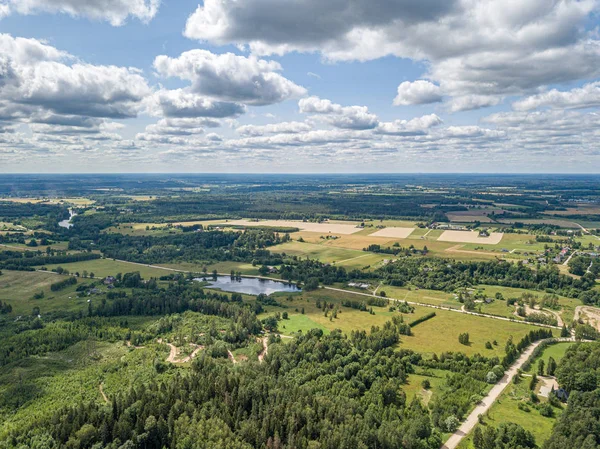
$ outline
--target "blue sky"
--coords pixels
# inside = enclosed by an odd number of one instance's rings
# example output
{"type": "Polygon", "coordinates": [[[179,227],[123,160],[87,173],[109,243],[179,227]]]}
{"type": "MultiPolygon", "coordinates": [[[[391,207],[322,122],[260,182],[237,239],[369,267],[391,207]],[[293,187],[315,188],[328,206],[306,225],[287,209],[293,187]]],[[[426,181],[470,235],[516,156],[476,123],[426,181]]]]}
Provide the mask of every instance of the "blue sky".
{"type": "Polygon", "coordinates": [[[530,0],[521,3],[498,0],[330,0],[206,0],[202,2],[183,0],[0,0],[0,172],[525,172],[597,172],[600,165],[600,49],[597,0],[530,0]]]}

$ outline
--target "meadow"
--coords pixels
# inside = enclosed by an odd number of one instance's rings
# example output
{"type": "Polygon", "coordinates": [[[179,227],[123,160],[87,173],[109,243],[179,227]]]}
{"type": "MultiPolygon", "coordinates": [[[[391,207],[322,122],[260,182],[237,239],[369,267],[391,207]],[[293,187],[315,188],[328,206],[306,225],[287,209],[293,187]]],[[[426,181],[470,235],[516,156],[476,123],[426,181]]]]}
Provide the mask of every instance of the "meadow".
{"type": "Polygon", "coordinates": [[[85,310],[87,306],[86,299],[76,297],[75,293],[76,285],[57,292],[51,292],[50,285],[65,278],[54,273],[34,272],[8,271],[4,270],[0,276],[0,299],[12,305],[14,316],[31,314],[34,307],[39,307],[41,313],[85,310]],[[36,300],[33,295],[44,292],[44,297],[36,300]]]}
{"type": "Polygon", "coordinates": [[[169,274],[169,271],[164,269],[151,267],[146,265],[114,260],[105,258],[72,263],[56,264],[51,264],[43,266],[49,271],[61,267],[68,270],[72,274],[76,272],[82,273],[84,270],[90,273],[94,273],[95,277],[102,278],[110,275],[114,276],[118,273],[139,272],[143,278],[148,279],[152,277],[159,277],[169,274]]]}
{"type": "Polygon", "coordinates": [[[291,295],[280,294],[276,295],[282,307],[268,306],[261,318],[276,313],[288,312],[289,319],[279,322],[279,331],[286,336],[300,331],[305,332],[313,327],[329,331],[339,329],[348,334],[353,330],[370,330],[372,326],[382,326],[394,316],[403,315],[404,321],[409,322],[435,311],[436,316],[414,327],[412,336],[403,336],[399,347],[410,349],[427,355],[438,354],[448,351],[461,352],[470,355],[478,353],[487,356],[504,356],[504,343],[512,336],[514,341],[518,341],[532,330],[531,326],[517,322],[511,322],[441,310],[436,310],[426,307],[415,306],[414,313],[404,314],[389,311],[389,306],[383,307],[372,306],[374,314],[342,306],[343,300],[364,300],[365,297],[348,293],[323,289],[291,295]],[[341,311],[335,319],[330,311],[326,317],[323,310],[316,307],[317,300],[338,306],[341,311]],[[468,332],[470,336],[470,345],[464,345],[458,342],[459,333],[468,332]],[[499,344],[491,349],[486,349],[486,343],[495,341],[499,344]]]}

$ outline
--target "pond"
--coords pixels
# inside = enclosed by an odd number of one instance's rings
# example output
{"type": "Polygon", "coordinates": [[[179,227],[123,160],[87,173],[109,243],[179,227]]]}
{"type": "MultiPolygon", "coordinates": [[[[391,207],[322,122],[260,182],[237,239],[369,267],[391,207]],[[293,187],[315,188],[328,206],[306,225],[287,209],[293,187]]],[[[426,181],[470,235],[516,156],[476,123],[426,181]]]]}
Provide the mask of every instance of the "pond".
{"type": "Polygon", "coordinates": [[[76,216],[77,214],[71,209],[69,209],[70,216],[69,219],[64,220],[59,222],[58,225],[61,227],[69,229],[70,228],[74,226],[73,223],[71,223],[72,218],[76,216]]]}
{"type": "MultiPolygon", "coordinates": [[[[279,281],[268,280],[256,278],[233,278],[229,276],[218,276],[215,282],[211,276],[207,276],[205,280],[209,283],[209,287],[229,292],[233,292],[254,295],[258,295],[262,293],[268,295],[278,292],[298,292],[302,290],[295,285],[279,281]]],[[[204,281],[204,278],[197,278],[196,281],[204,281]]]]}

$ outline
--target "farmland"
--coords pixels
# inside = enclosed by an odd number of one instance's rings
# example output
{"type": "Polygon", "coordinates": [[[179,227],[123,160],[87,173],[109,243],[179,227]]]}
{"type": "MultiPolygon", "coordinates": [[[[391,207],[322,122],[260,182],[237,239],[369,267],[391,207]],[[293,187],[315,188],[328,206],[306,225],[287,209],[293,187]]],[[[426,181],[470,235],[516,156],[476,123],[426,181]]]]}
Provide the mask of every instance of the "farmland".
{"type": "MultiPolygon", "coordinates": [[[[583,327],[590,311],[575,319],[577,311],[600,306],[600,288],[592,273],[585,273],[598,249],[596,230],[559,227],[577,216],[593,224],[596,208],[562,201],[568,181],[517,194],[482,182],[475,189],[469,181],[428,180],[422,183],[363,180],[351,185],[329,177],[326,182],[260,179],[194,183],[194,178],[139,178],[114,180],[101,177],[81,180],[62,195],[34,191],[0,204],[0,441],[9,434],[28,447],[33,445],[28,429],[37,426],[48,436],[44,422],[53,422],[69,438],[59,444],[74,446],[84,434],[94,441],[105,427],[109,444],[117,426],[103,418],[116,412],[123,441],[132,441],[125,418],[139,403],[144,417],[134,427],[153,433],[153,419],[142,410],[156,410],[157,429],[170,419],[152,404],[179,402],[207,414],[208,401],[191,404],[201,391],[211,391],[212,406],[235,427],[211,421],[210,425],[246,444],[249,433],[237,429],[259,429],[275,441],[275,431],[252,418],[237,420],[222,404],[229,404],[243,416],[257,416],[277,408],[292,423],[291,410],[315,410],[314,398],[328,398],[318,405],[337,422],[349,422],[341,410],[352,409],[352,420],[366,436],[374,428],[365,415],[396,430],[418,421],[430,430],[431,440],[418,446],[436,449],[500,377],[507,367],[532,341],[549,336],[545,323],[557,317],[567,328],[550,327],[555,336],[583,331],[593,339],[595,330],[583,327]],[[70,416],[67,405],[83,417],[86,409],[97,407],[96,421],[71,429],[58,416],[70,416]],[[209,278],[217,271],[223,290],[190,279],[202,272],[209,278]],[[69,230],[58,226],[72,209],[78,214],[69,230]],[[237,401],[242,396],[261,401],[263,409],[237,401]],[[272,283],[281,278],[302,288],[272,283]],[[401,412],[402,422],[385,421],[401,412]],[[566,246],[565,255],[558,263],[553,260],[566,246]],[[268,283],[243,277],[269,278],[268,283]],[[240,386],[234,395],[229,384],[240,386]]],[[[538,370],[539,360],[561,360],[568,344],[551,345],[516,385],[511,383],[483,421],[482,429],[514,421],[535,435],[539,447],[549,435],[563,408],[546,418],[529,402],[528,375],[538,370]]],[[[196,429],[187,416],[172,427],[196,429]]],[[[276,434],[289,445],[290,431],[278,429],[276,434]]],[[[376,434],[367,446],[385,447],[376,434]]],[[[252,440],[249,447],[268,446],[267,441],[252,440]]],[[[315,424],[320,445],[326,432],[315,424]]],[[[461,447],[472,449],[469,436],[461,447]]]]}

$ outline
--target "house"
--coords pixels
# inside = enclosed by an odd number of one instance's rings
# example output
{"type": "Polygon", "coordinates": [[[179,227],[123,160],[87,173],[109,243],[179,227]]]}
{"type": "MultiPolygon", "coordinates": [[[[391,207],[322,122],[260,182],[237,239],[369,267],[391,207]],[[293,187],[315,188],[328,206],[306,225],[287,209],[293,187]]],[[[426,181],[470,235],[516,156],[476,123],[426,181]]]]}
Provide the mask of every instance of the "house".
{"type": "Polygon", "coordinates": [[[563,402],[567,402],[569,397],[569,396],[568,392],[564,389],[562,388],[558,388],[560,389],[554,390],[552,391],[557,398],[563,402]]]}
{"type": "Polygon", "coordinates": [[[115,283],[116,282],[116,278],[112,276],[106,276],[108,277],[104,278],[103,283],[106,285],[111,285],[115,283]]]}
{"type": "Polygon", "coordinates": [[[268,272],[271,274],[275,274],[279,272],[278,268],[273,266],[268,266],[267,269],[268,267],[268,272]]]}

